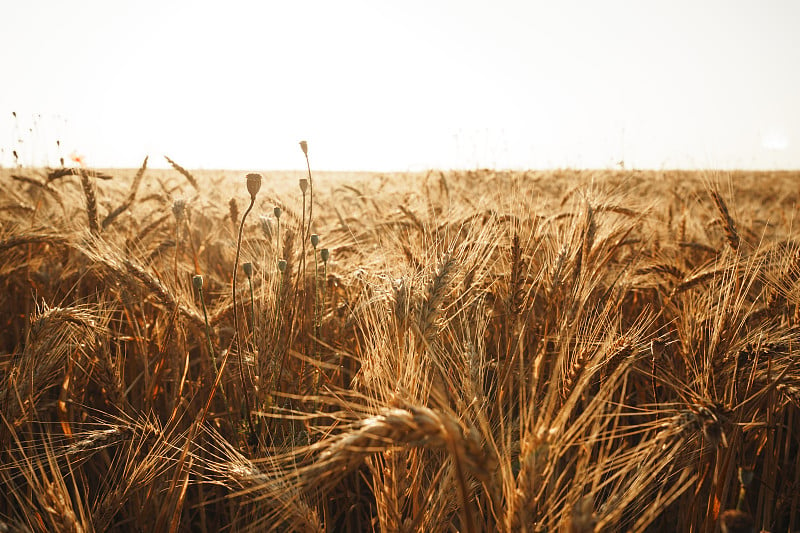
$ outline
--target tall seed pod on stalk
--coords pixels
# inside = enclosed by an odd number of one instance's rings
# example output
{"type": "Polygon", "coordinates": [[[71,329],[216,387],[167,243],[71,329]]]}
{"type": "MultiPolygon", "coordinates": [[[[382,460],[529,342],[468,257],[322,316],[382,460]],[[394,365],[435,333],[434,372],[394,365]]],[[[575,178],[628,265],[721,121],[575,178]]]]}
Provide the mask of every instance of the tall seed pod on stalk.
{"type": "Polygon", "coordinates": [[[257,173],[250,173],[246,175],[246,183],[247,189],[250,195],[250,203],[242,218],[238,234],[236,253],[233,269],[232,294],[233,300],[234,338],[237,349],[240,376],[248,426],[250,433],[250,441],[254,440],[256,435],[252,420],[250,405],[249,395],[244,374],[244,361],[242,355],[242,346],[240,335],[238,320],[237,293],[236,289],[237,281],[238,268],[244,225],[247,217],[254,205],[257,193],[259,192],[262,182],[262,175],[257,173]]]}
{"type": "Polygon", "coordinates": [[[298,143],[305,158],[307,167],[307,178],[300,178],[299,184],[303,197],[303,218],[301,226],[301,234],[302,250],[301,267],[299,273],[299,280],[304,280],[306,273],[306,241],[310,239],[313,219],[313,182],[308,154],[308,146],[307,141],[303,140],[298,143]],[[309,194],[308,209],[308,219],[306,224],[306,193],[307,189],[309,194]]]}
{"type": "Polygon", "coordinates": [[[308,226],[305,230],[304,238],[308,238],[311,231],[311,227],[313,215],[313,182],[308,153],[308,146],[307,141],[303,140],[299,143],[306,160],[309,189],[309,213],[308,226]]]}
{"type": "MultiPolygon", "coordinates": [[[[282,317],[280,311],[282,300],[284,277],[285,272],[287,268],[287,262],[285,259],[281,259],[277,262],[278,278],[279,278],[277,286],[274,324],[275,332],[275,339],[273,343],[276,346],[280,336],[281,321],[282,317]]],[[[279,368],[277,378],[275,382],[275,386],[278,387],[282,378],[283,368],[285,361],[285,351],[279,368]]]]}
{"type": "Polygon", "coordinates": [[[298,184],[302,194],[302,209],[301,232],[301,238],[302,244],[300,268],[298,272],[298,281],[297,286],[300,286],[300,282],[303,278],[305,271],[306,240],[305,238],[306,228],[306,193],[309,186],[309,182],[307,178],[300,178],[298,184]]]}

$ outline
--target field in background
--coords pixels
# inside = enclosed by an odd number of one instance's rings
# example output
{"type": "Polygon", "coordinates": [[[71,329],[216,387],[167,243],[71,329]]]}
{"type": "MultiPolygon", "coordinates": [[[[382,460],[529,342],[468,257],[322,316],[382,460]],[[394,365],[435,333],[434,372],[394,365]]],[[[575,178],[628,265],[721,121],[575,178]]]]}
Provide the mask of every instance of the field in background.
{"type": "Polygon", "coordinates": [[[259,191],[242,173],[139,169],[128,172],[2,170],[0,185],[0,531],[215,531],[219,530],[338,531],[716,531],[724,511],[739,507],[761,530],[784,531],[800,529],[800,232],[795,224],[800,173],[639,171],[435,172],[406,175],[316,175],[305,194],[297,184],[306,172],[265,174],[259,191]]]}

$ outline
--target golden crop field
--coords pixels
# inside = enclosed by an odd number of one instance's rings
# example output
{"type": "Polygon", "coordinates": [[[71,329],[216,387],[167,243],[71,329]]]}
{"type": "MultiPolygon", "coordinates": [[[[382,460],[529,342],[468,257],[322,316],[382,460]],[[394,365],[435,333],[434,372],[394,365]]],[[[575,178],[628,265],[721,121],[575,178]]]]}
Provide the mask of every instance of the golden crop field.
{"type": "Polygon", "coordinates": [[[736,521],[756,530],[787,531],[800,529],[800,232],[796,222],[800,172],[647,171],[435,172],[402,175],[287,173],[255,175],[146,169],[135,171],[2,170],[0,182],[0,531],[464,531],[735,531],[736,521]]]}

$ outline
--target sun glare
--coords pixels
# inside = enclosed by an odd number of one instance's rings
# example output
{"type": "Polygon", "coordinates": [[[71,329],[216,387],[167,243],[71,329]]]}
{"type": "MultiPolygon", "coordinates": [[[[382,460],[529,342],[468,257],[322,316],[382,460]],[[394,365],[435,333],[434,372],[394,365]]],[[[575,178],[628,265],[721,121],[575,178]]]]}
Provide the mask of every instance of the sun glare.
{"type": "Polygon", "coordinates": [[[762,136],[762,145],[765,149],[775,151],[782,151],[788,149],[789,145],[789,139],[782,131],[770,131],[762,136]]]}

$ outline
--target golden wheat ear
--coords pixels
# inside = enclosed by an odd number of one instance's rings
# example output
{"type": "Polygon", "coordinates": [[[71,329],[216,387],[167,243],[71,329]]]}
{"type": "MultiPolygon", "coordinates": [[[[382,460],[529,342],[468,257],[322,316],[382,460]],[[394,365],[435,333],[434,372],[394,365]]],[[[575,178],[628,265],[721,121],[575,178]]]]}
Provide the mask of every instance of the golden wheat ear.
{"type": "Polygon", "coordinates": [[[737,251],[740,245],[740,236],[735,223],[722,196],[715,189],[710,192],[714,203],[717,208],[723,227],[728,245],[730,246],[732,250],[737,251]]]}

